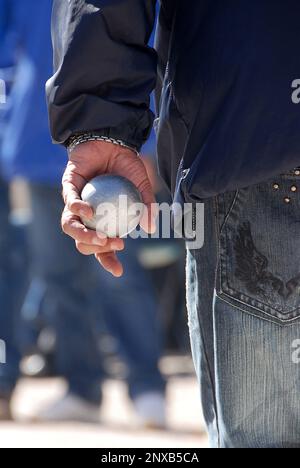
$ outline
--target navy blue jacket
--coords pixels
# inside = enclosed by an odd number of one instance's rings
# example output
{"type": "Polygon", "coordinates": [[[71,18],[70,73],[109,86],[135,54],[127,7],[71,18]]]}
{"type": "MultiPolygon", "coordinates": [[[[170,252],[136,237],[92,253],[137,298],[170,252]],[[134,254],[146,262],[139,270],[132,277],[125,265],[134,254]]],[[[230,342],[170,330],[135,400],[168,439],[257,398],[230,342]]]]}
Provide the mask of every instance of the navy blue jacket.
{"type": "Polygon", "coordinates": [[[56,142],[65,144],[71,135],[93,130],[118,138],[139,148],[148,136],[153,118],[149,105],[149,95],[157,82],[158,119],[156,126],[158,135],[158,150],[161,173],[173,192],[179,185],[180,191],[196,200],[265,180],[300,165],[300,107],[292,99],[292,83],[300,77],[300,62],[298,46],[300,42],[300,0],[161,0],[160,14],[155,51],[147,46],[155,18],[156,0],[54,0],[53,29],[56,73],[48,83],[47,87],[52,135],[56,142]]]}

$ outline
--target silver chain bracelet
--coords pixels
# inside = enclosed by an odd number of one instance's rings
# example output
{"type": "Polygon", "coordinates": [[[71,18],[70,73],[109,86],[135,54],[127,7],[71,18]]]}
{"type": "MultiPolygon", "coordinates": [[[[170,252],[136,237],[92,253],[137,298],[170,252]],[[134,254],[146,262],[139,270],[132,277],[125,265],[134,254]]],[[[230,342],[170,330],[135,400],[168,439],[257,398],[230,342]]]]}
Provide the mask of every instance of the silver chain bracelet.
{"type": "Polygon", "coordinates": [[[74,150],[77,146],[83,143],[95,141],[100,141],[113,144],[117,146],[121,146],[123,148],[130,149],[128,150],[134,151],[139,157],[139,153],[135,148],[130,146],[126,144],[121,140],[116,139],[104,136],[98,135],[94,133],[85,133],[83,134],[71,137],[68,143],[68,151],[70,152],[74,150]]]}

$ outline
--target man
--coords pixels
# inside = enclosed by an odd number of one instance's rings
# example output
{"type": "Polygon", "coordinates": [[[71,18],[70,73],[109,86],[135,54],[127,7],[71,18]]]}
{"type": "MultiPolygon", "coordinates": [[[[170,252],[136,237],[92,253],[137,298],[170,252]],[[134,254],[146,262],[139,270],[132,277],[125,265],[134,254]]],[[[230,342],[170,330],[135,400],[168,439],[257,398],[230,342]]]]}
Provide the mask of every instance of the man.
{"type": "MultiPolygon", "coordinates": [[[[161,0],[156,52],[146,46],[154,23],[155,0],[74,1],[54,1],[53,33],[56,73],[47,84],[52,134],[55,141],[69,147],[69,162],[63,181],[66,206],[62,223],[65,232],[75,239],[78,250],[85,254],[95,254],[102,266],[117,277],[123,273],[115,252],[123,243],[121,239],[104,241],[83,227],[80,215],[92,216],[91,208],[80,200],[80,192],[86,181],[98,173],[118,173],[131,179],[140,190],[147,207],[154,201],[147,176],[136,153],[146,138],[152,123],[152,115],[149,109],[149,96],[158,76],[157,99],[159,112],[158,129],[158,147],[161,173],[178,201],[205,202],[206,216],[206,240],[203,250],[188,250],[188,304],[193,353],[202,391],[202,400],[212,446],[224,448],[300,448],[300,368],[293,352],[300,336],[299,260],[300,248],[299,223],[300,157],[299,108],[292,97],[292,85],[300,76],[300,63],[295,48],[300,36],[299,21],[300,5],[297,0],[209,1],[161,0]],[[109,136],[112,143],[102,141],[109,136]]],[[[149,210],[149,217],[142,220],[142,228],[153,232],[153,211],[149,210]]]]}

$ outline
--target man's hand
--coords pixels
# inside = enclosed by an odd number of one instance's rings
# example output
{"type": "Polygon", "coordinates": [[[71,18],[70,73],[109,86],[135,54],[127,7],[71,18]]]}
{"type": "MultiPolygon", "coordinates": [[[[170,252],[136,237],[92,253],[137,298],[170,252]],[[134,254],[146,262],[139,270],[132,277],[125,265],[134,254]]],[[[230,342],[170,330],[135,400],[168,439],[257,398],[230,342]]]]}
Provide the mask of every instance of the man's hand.
{"type": "Polygon", "coordinates": [[[84,143],[78,146],[71,152],[66,170],[63,179],[63,195],[66,206],[62,218],[62,225],[63,231],[75,240],[77,249],[84,255],[94,255],[103,267],[117,278],[123,274],[123,268],[115,253],[124,249],[124,241],[120,239],[107,239],[103,234],[88,230],[82,223],[81,216],[92,218],[93,210],[91,206],[81,200],[80,196],[85,184],[97,175],[110,173],[125,177],[134,183],[140,192],[146,208],[140,224],[143,229],[149,233],[155,232],[155,200],[149,179],[142,160],[132,150],[106,142],[95,141],[84,143]]]}

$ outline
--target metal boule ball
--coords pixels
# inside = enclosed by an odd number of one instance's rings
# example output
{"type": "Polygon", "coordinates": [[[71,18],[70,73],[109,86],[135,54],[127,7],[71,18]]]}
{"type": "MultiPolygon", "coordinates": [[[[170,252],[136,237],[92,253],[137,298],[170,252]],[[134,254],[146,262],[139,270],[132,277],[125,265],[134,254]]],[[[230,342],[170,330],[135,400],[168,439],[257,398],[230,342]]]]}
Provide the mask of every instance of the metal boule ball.
{"type": "Polygon", "coordinates": [[[91,180],[84,188],[81,195],[82,200],[90,205],[94,211],[94,217],[91,219],[82,218],[82,222],[87,228],[105,234],[108,238],[124,237],[134,231],[140,222],[143,213],[144,207],[140,193],[133,183],[124,177],[116,175],[101,175],[91,180]]]}

